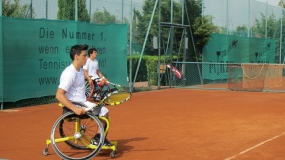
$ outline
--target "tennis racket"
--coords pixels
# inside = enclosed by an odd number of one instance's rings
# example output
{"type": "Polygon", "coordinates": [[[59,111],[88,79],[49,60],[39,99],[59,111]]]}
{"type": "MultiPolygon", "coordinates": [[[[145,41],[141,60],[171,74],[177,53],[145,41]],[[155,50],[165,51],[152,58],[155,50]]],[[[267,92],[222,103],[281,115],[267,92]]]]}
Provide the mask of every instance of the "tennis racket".
{"type": "MultiPolygon", "coordinates": [[[[131,93],[122,91],[114,94],[112,94],[110,93],[104,97],[103,97],[101,101],[99,101],[99,103],[94,106],[91,106],[86,104],[80,103],[81,104],[84,106],[85,106],[85,110],[88,111],[92,110],[94,108],[103,104],[112,106],[114,105],[118,105],[123,103],[127,101],[131,98],[131,93]]],[[[57,104],[61,107],[64,107],[62,103],[57,104]]]]}

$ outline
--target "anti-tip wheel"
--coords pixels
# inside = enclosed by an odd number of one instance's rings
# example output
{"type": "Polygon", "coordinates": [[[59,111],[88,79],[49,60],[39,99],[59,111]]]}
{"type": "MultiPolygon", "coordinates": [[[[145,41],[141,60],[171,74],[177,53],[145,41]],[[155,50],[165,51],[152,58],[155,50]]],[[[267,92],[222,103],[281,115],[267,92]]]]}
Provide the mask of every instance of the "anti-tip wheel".
{"type": "Polygon", "coordinates": [[[110,153],[110,157],[113,158],[115,157],[115,153],[117,152],[113,151],[110,153]]]}
{"type": "Polygon", "coordinates": [[[49,155],[48,154],[48,149],[47,148],[43,150],[42,154],[45,156],[49,155]]]}

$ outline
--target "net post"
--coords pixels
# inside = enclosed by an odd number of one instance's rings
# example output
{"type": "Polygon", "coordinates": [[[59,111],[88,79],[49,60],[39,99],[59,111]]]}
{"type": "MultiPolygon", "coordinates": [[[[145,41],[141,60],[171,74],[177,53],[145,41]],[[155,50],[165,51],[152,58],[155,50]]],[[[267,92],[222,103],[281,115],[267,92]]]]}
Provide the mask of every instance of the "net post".
{"type": "Polygon", "coordinates": [[[4,104],[3,106],[3,102],[1,102],[1,110],[3,110],[4,104]]]}

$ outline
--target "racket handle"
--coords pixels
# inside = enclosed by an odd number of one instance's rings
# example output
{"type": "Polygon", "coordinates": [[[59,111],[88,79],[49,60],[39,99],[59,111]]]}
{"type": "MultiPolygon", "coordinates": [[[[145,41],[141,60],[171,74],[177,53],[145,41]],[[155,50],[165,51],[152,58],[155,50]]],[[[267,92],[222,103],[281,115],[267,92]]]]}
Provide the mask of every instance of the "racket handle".
{"type": "Polygon", "coordinates": [[[112,85],[122,87],[118,84],[115,84],[108,81],[108,83],[112,85]]]}
{"type": "Polygon", "coordinates": [[[87,112],[93,109],[95,107],[87,107],[89,108],[84,108],[87,112]]]}

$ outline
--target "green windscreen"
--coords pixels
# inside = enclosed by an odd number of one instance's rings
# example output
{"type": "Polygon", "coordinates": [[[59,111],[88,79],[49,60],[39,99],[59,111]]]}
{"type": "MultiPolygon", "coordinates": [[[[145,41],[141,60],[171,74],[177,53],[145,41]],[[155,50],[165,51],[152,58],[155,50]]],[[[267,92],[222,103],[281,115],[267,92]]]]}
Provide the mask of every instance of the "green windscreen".
{"type": "Polygon", "coordinates": [[[229,78],[226,69],[226,64],[229,63],[274,63],[275,53],[275,47],[276,39],[248,38],[229,35],[211,34],[211,40],[203,49],[203,62],[210,64],[208,65],[204,65],[207,67],[203,67],[203,78],[212,80],[224,78],[229,78]],[[218,64],[211,64],[212,63],[220,63],[218,64]]]}
{"type": "Polygon", "coordinates": [[[123,86],[127,86],[127,24],[118,25],[118,24],[99,25],[82,22],[66,21],[56,21],[36,19],[15,19],[2,17],[2,24],[3,50],[1,50],[3,57],[0,61],[1,77],[0,82],[3,87],[3,93],[0,91],[0,101],[5,102],[14,102],[18,100],[29,98],[34,98],[51,95],[55,95],[58,86],[61,73],[65,68],[71,64],[69,53],[71,46],[77,44],[86,44],[90,47],[96,47],[98,51],[99,68],[108,79],[109,81],[123,86]]]}
{"type": "MultiPolygon", "coordinates": [[[[4,94],[3,89],[4,91],[3,82],[3,69],[4,71],[3,66],[3,36],[2,36],[3,34],[2,29],[0,29],[0,102],[3,102],[3,97],[4,99],[3,94],[4,94]]],[[[0,16],[0,28],[2,28],[3,24],[2,22],[2,18],[0,16]]]]}

